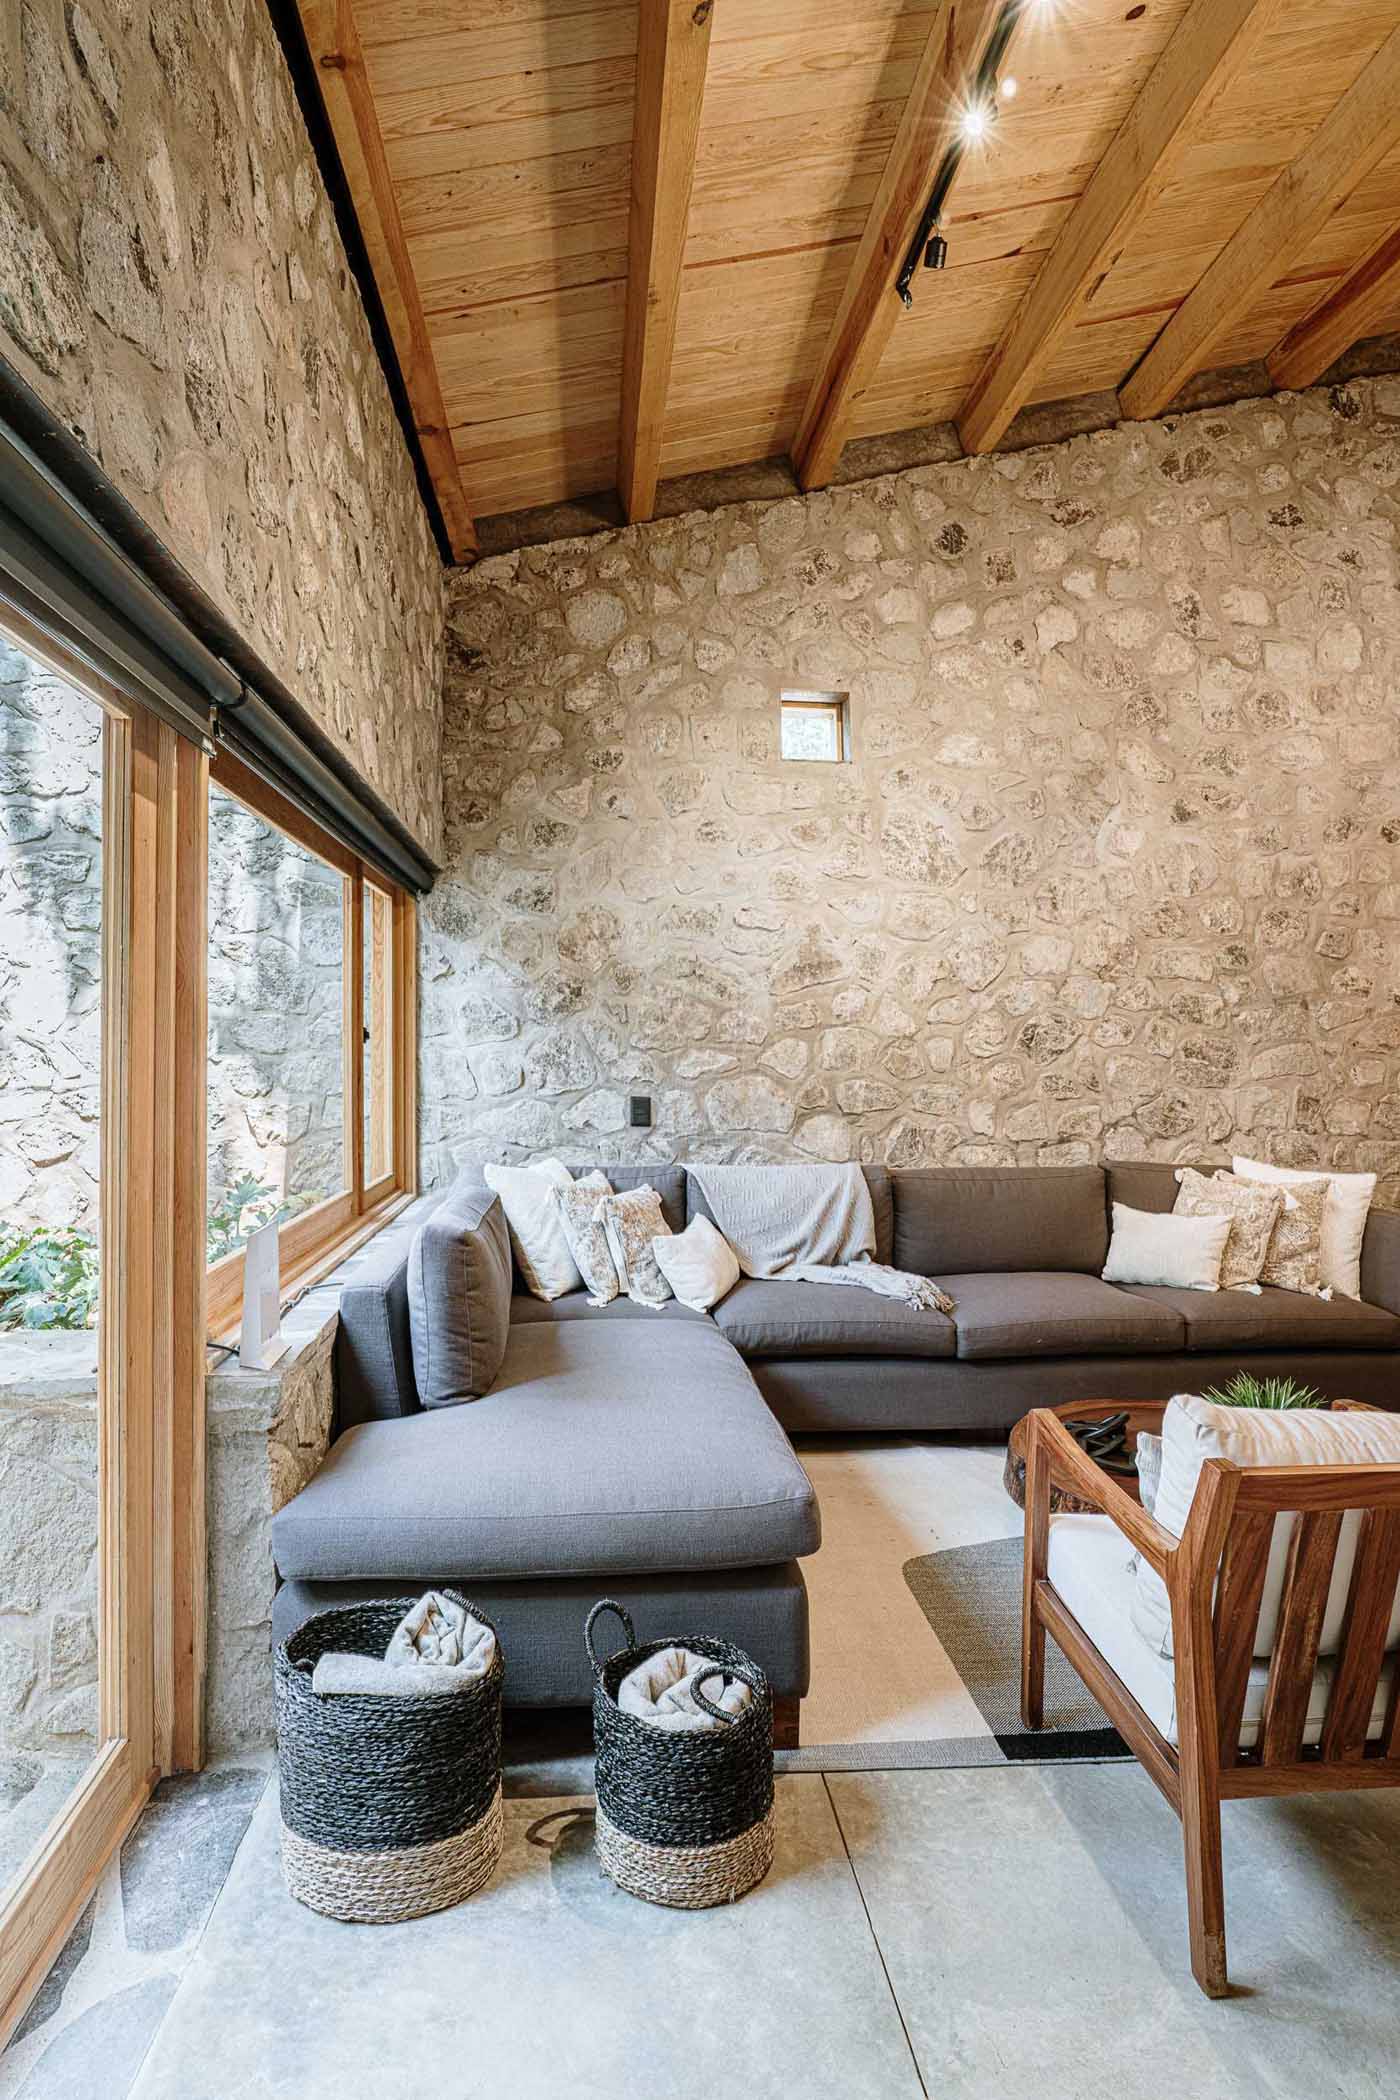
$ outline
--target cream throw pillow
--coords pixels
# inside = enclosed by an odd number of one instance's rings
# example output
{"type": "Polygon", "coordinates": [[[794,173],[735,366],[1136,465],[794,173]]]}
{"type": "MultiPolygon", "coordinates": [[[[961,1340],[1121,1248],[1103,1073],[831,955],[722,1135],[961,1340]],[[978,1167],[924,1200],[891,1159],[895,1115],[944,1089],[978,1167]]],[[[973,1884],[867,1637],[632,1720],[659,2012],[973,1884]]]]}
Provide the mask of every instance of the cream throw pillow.
{"type": "Polygon", "coordinates": [[[1176,1216],[1230,1215],[1231,1224],[1220,1272],[1220,1289],[1238,1289],[1257,1285],[1266,1260],[1271,1238],[1285,1199],[1281,1190],[1248,1184],[1220,1171],[1209,1179],[1192,1168],[1178,1169],[1179,1192],[1173,1209],[1176,1216]]]}
{"type": "Polygon", "coordinates": [[[528,1292],[547,1302],[579,1288],[583,1279],[572,1255],[553,1195],[555,1187],[571,1185],[573,1176],[558,1159],[549,1158],[524,1168],[489,1164],[482,1169],[486,1185],[499,1196],[505,1214],[514,1257],[528,1292]]]}
{"type": "Polygon", "coordinates": [[[671,1232],[662,1212],[659,1194],[648,1184],[601,1198],[599,1209],[621,1292],[638,1302],[656,1309],[672,1297],[672,1291],[652,1252],[654,1242],[671,1232]]]}
{"type": "Polygon", "coordinates": [[[1326,1175],[1329,1193],[1324,1207],[1319,1258],[1319,1283],[1354,1298],[1361,1298],[1360,1259],[1365,1230],[1377,1180],[1375,1173],[1328,1173],[1324,1170],[1300,1170],[1277,1167],[1238,1156],[1232,1162],[1234,1174],[1259,1182],[1272,1182],[1287,1186],[1326,1175]]]}
{"type": "Polygon", "coordinates": [[[696,1310],[708,1311],[740,1281],[741,1267],[728,1241],[709,1218],[698,1213],[681,1234],[655,1238],[651,1246],[656,1263],[678,1301],[696,1310]]]}
{"type": "Polygon", "coordinates": [[[1213,1291],[1219,1288],[1220,1269],[1232,1222],[1228,1215],[1192,1216],[1138,1211],[1116,1201],[1112,1205],[1112,1235],[1102,1279],[1111,1283],[1166,1286],[1213,1291]]]}
{"type": "MultiPolygon", "coordinates": [[[[1386,1412],[1335,1412],[1317,1409],[1269,1410],[1222,1407],[1195,1396],[1178,1396],[1170,1402],[1163,1415],[1161,1467],[1153,1513],[1157,1522],[1177,1537],[1183,1532],[1204,1462],[1219,1457],[1242,1467],[1355,1463],[1400,1463],[1400,1416],[1386,1412]]],[[[1131,1616],[1136,1630],[1163,1657],[1174,1654],[1168,1595],[1160,1577],[1139,1557],[1131,1616]]],[[[1273,1652],[1294,1517],[1286,1513],[1275,1520],[1254,1651],[1257,1657],[1273,1652]]],[[[1343,1521],[1319,1647],[1320,1655],[1335,1655],[1340,1647],[1347,1594],[1359,1530],[1359,1513],[1349,1512],[1343,1521]]],[[[1393,1607],[1385,1646],[1392,1650],[1400,1640],[1400,1599],[1393,1607]]]]}

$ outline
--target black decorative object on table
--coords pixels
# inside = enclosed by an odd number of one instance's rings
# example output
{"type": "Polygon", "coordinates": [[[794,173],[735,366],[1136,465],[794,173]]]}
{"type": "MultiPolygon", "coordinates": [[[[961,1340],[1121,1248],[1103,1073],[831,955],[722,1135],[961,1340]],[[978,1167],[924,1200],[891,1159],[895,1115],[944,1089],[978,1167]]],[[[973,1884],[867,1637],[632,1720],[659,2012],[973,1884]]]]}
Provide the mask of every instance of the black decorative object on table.
{"type": "Polygon", "coordinates": [[[606,1873],[625,1891],[668,1907],[704,1908],[736,1899],[763,1878],[773,1861],[772,1698],[765,1674],[741,1650],[721,1641],[688,1635],[638,1645],[630,1614],[614,1600],[601,1600],[589,1613],[584,1637],[593,1671],[598,1855],[606,1873]],[[714,1730],[663,1730],[619,1708],[616,1695],[624,1677],[647,1659],[673,1646],[690,1650],[716,1667],[690,1680],[694,1702],[726,1724],[714,1730]],[[740,1678],[754,1694],[736,1718],[725,1714],[702,1688],[711,1678],[740,1678]],[[628,1645],[605,1660],[598,1657],[593,1637],[598,1616],[610,1610],[620,1619],[628,1645]]]}
{"type": "MultiPolygon", "coordinates": [[[[504,1663],[498,1639],[491,1669],[459,1690],[431,1698],[316,1694],[311,1683],[317,1660],[333,1650],[382,1657],[406,1609],[403,1598],[360,1603],[315,1614],[275,1651],[274,1663],[284,1875],[291,1893],[316,1911],[349,1922],[389,1923],[441,1909],[465,1899],[489,1880],[500,1857],[503,1825],[501,1797],[501,1712],[504,1663]]],[[[495,1633],[485,1613],[455,1591],[441,1592],[495,1633]]]]}
{"type": "Polygon", "coordinates": [[[1073,1420],[1065,1423],[1070,1435],[1094,1462],[1111,1474],[1131,1477],[1136,1470],[1127,1440],[1128,1416],[1126,1412],[1119,1412],[1097,1420],[1073,1420]]]}

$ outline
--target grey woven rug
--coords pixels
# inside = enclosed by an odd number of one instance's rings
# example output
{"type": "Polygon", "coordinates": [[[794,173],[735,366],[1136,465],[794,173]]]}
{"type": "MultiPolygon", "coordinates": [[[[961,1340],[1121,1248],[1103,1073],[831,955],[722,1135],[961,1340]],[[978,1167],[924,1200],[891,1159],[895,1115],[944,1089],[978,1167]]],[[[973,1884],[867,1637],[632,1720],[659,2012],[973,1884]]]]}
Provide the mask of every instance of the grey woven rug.
{"type": "Polygon", "coordinates": [[[1052,1641],[1046,1644],[1046,1729],[1030,1733],[1023,1728],[1019,1708],[1022,1542],[1020,1534],[911,1559],[902,1567],[905,1582],[992,1733],[988,1736],[932,1738],[914,1741],[817,1745],[776,1755],[777,1768],[785,1771],[828,1770],[924,1769],[1127,1758],[1131,1753],[1052,1641]]]}
{"type": "Polygon", "coordinates": [[[1028,1762],[1130,1755],[1103,1711],[1055,1645],[1047,1641],[1044,1730],[1027,1733],[1020,1717],[1019,1691],[1022,1567],[1022,1539],[1017,1535],[911,1559],[903,1569],[908,1586],[1008,1760],[1028,1762]]]}

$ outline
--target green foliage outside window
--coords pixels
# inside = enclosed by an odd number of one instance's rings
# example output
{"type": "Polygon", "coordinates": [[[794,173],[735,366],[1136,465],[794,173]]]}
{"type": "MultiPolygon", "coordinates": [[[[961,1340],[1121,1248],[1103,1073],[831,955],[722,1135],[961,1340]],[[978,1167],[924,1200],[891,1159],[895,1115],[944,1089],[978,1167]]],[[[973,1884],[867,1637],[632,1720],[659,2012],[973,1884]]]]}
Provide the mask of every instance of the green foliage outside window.
{"type": "MultiPolygon", "coordinates": [[[[12,1228],[0,1223],[0,1331],[81,1330],[95,1326],[101,1270],[96,1236],[78,1226],[12,1228]]],[[[224,1191],[207,1219],[207,1260],[211,1263],[237,1250],[252,1232],[273,1221],[280,1224],[321,1199],[315,1191],[301,1191],[282,1196],[247,1174],[224,1191]]]]}

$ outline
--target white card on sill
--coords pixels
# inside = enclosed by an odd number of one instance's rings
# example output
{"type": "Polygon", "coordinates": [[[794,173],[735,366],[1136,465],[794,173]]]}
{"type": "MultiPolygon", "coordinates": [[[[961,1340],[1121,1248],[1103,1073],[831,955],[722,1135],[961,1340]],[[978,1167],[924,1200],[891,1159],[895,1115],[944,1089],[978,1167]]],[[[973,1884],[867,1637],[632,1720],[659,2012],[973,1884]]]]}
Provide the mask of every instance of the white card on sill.
{"type": "Polygon", "coordinates": [[[240,1368],[256,1371],[269,1371],[290,1347],[280,1333],[280,1266],[277,1224],[271,1223],[253,1232],[245,1243],[243,1305],[239,1356],[240,1368]]]}

